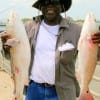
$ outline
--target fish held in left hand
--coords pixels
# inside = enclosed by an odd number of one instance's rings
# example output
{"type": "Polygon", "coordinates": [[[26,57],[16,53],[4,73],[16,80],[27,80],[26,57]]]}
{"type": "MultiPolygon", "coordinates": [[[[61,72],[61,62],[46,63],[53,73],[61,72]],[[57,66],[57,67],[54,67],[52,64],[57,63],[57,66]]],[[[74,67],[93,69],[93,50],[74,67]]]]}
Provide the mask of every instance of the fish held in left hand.
{"type": "Polygon", "coordinates": [[[91,37],[91,36],[97,32],[98,32],[98,28],[97,26],[95,17],[93,13],[89,13],[86,17],[85,19],[81,33],[78,44],[78,63],[80,75],[81,81],[81,91],[87,91],[85,92],[89,91],[89,84],[92,78],[93,74],[94,73],[97,62],[98,45],[98,44],[93,43],[91,37]]]}

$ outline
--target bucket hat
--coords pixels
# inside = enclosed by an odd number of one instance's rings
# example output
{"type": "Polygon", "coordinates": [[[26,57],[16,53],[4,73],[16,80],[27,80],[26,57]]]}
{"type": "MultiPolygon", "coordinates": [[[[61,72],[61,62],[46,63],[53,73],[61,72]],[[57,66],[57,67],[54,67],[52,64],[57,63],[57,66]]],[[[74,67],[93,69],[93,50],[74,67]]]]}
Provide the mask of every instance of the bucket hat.
{"type": "Polygon", "coordinates": [[[46,3],[49,2],[53,2],[51,3],[56,2],[54,3],[60,2],[61,5],[63,5],[62,8],[61,12],[65,12],[65,11],[69,10],[70,6],[71,8],[72,0],[38,0],[31,6],[38,9],[38,10],[42,10],[40,9],[41,5],[42,4],[46,2],[46,3]]]}

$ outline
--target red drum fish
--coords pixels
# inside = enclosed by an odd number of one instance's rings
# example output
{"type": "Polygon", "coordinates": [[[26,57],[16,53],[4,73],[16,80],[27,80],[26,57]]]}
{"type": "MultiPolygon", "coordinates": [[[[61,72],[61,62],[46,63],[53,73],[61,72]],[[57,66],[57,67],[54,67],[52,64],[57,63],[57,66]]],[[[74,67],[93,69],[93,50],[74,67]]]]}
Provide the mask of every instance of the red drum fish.
{"type": "Polygon", "coordinates": [[[16,100],[23,100],[23,91],[26,78],[27,80],[28,78],[28,74],[30,62],[31,54],[30,50],[30,46],[28,38],[23,22],[22,22],[17,14],[13,12],[11,12],[8,17],[8,20],[6,29],[7,33],[10,33],[11,35],[11,39],[8,39],[6,43],[4,44],[9,45],[12,47],[10,48],[11,62],[12,72],[14,76],[15,90],[15,92],[16,100]]]}
{"type": "Polygon", "coordinates": [[[85,87],[83,86],[88,87],[89,84],[92,78],[93,74],[94,73],[97,61],[97,55],[98,49],[98,45],[93,43],[91,39],[91,36],[97,32],[98,30],[97,24],[96,23],[96,19],[93,13],[91,12],[92,13],[88,13],[83,24],[83,26],[80,36],[78,44],[78,63],[80,75],[81,81],[81,88],[85,87]]]}

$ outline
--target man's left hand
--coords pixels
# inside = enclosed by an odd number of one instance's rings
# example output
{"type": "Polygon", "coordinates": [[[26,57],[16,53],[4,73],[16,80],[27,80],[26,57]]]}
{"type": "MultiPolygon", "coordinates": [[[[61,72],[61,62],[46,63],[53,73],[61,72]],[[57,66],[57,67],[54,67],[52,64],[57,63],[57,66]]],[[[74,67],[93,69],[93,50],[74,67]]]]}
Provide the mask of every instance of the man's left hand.
{"type": "Polygon", "coordinates": [[[93,95],[89,92],[81,92],[79,97],[78,100],[94,100],[94,99],[93,95]]]}
{"type": "Polygon", "coordinates": [[[96,32],[93,36],[92,34],[92,39],[93,43],[98,44],[100,44],[100,31],[96,32]]]}

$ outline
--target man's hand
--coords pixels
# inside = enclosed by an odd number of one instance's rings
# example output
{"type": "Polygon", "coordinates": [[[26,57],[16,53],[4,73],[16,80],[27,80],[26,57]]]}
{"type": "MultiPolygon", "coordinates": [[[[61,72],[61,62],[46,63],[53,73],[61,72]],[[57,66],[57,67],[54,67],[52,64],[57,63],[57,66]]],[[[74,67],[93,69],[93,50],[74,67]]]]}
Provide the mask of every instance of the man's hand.
{"type": "Polygon", "coordinates": [[[11,47],[9,46],[4,44],[8,41],[6,40],[8,40],[12,38],[11,35],[11,34],[4,32],[6,33],[4,33],[1,35],[0,36],[3,43],[4,50],[5,49],[9,49],[11,47]]]}
{"type": "Polygon", "coordinates": [[[84,91],[86,92],[81,92],[78,100],[94,100],[93,95],[88,91],[84,91]]]}
{"type": "Polygon", "coordinates": [[[100,31],[96,32],[93,36],[92,34],[92,39],[93,43],[100,44],[100,31]]]}

